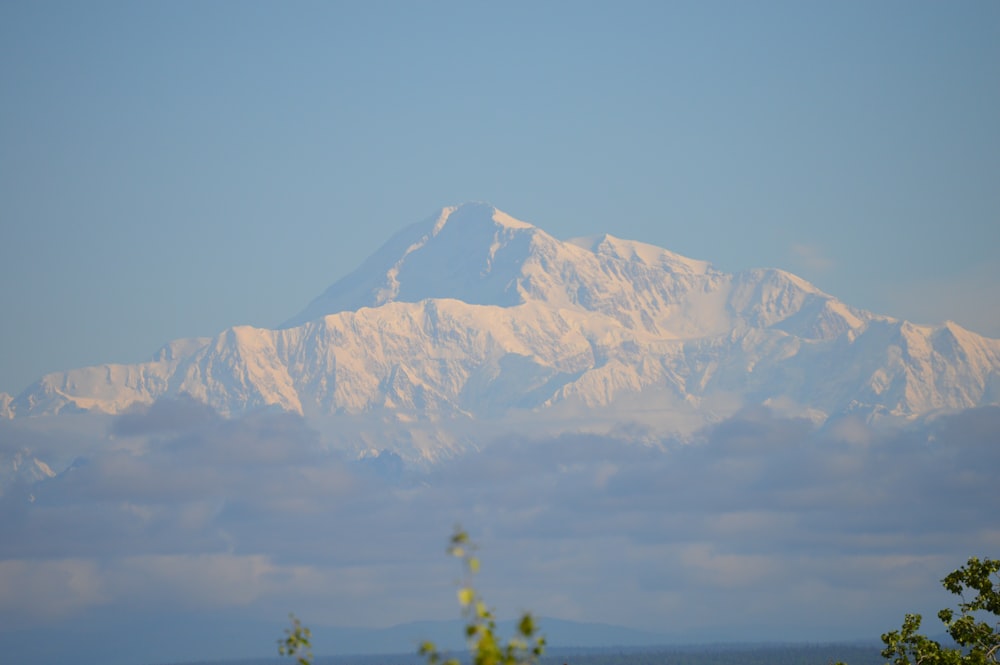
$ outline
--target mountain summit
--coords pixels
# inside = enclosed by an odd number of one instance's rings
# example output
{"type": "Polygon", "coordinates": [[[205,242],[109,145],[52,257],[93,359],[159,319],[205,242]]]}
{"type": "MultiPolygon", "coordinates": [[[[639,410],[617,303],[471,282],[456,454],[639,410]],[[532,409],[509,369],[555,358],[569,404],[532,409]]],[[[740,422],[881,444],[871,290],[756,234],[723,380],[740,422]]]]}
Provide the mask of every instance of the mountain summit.
{"type": "Polygon", "coordinates": [[[293,327],[335,313],[379,306],[392,302],[416,302],[432,298],[453,298],[472,304],[508,306],[524,302],[517,288],[518,273],[537,245],[556,246],[558,242],[536,227],[515,219],[485,203],[471,203],[443,209],[439,214],[405,228],[394,236],[356,270],[334,284],[304,310],[283,324],[283,328],[293,327]]]}
{"type": "Polygon", "coordinates": [[[851,307],[788,272],[768,268],[728,274],[660,248],[607,235],[562,241],[489,205],[477,203],[448,208],[399,232],[357,269],[338,281],[277,330],[235,326],[213,338],[172,341],[147,363],[93,367],[49,374],[3,406],[9,417],[81,411],[114,413],[167,396],[188,395],[228,415],[268,407],[320,418],[364,418],[399,425],[394,436],[409,437],[414,454],[429,458],[438,455],[439,433],[417,443],[418,424],[494,420],[510,423],[515,415],[562,428],[637,421],[654,431],[680,432],[726,415],[743,404],[767,404],[819,420],[850,413],[869,419],[907,420],[933,412],[997,403],[1000,398],[1000,341],[981,337],[949,322],[938,326],[919,326],[851,307]]]}

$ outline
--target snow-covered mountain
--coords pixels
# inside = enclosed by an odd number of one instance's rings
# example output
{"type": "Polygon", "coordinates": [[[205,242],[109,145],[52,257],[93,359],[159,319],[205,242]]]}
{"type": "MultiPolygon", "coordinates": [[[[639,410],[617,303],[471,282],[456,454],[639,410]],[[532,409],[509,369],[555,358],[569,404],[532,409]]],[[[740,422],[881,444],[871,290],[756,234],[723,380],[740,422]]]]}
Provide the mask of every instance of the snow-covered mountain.
{"type": "Polygon", "coordinates": [[[682,422],[702,422],[723,404],[762,403],[791,408],[819,420],[841,413],[908,419],[937,410],[961,409],[1000,402],[1000,341],[981,337],[956,325],[920,326],[853,308],[786,271],[767,269],[728,274],[658,247],[608,236],[561,241],[484,203],[449,208],[398,233],[366,261],[276,330],[237,326],[211,338],[179,340],[166,345],[149,362],[132,365],[105,365],[49,374],[0,408],[17,417],[85,411],[116,413],[163,396],[189,395],[231,415],[262,408],[282,409],[309,417],[364,416],[399,423],[417,423],[510,418],[514,413],[533,417],[605,414],[609,423],[626,411],[645,414],[659,429],[683,429],[682,422]]]}
{"type": "Polygon", "coordinates": [[[0,450],[0,497],[13,486],[20,484],[28,486],[39,481],[54,477],[56,475],[46,462],[32,455],[28,449],[21,448],[9,453],[0,450]]]}

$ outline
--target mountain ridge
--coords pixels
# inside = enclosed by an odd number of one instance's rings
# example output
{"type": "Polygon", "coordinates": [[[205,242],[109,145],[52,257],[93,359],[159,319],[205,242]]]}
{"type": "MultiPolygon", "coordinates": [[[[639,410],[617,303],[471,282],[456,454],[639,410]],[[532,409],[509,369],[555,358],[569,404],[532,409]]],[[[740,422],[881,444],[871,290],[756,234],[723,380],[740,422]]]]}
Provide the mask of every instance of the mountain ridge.
{"type": "MultiPolygon", "coordinates": [[[[120,413],[163,397],[188,395],[230,416],[258,409],[280,409],[307,417],[368,414],[403,421],[438,421],[501,418],[509,411],[543,412],[558,405],[605,414],[611,423],[616,403],[629,395],[648,394],[665,408],[698,413],[705,399],[732,393],[745,403],[790,403],[814,421],[845,414],[905,421],[938,410],[958,410],[1000,401],[1000,341],[979,336],[951,322],[925,327],[851,307],[790,272],[760,268],[732,274],[652,245],[603,235],[562,241],[485,203],[450,207],[400,231],[364,262],[275,330],[236,325],[213,337],[172,341],[146,363],[98,366],[48,374],[20,394],[0,402],[8,417],[80,412],[120,413]]],[[[657,430],[672,431],[670,424],[654,417],[657,430]]]]}

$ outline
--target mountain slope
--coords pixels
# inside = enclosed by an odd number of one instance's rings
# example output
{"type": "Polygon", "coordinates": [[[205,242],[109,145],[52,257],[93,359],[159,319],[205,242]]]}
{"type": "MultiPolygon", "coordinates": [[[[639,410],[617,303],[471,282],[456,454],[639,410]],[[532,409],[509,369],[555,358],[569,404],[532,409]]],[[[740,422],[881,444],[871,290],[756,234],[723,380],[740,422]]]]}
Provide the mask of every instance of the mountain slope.
{"type": "MultiPolygon", "coordinates": [[[[167,345],[149,363],[92,367],[47,375],[10,402],[7,410],[17,416],[90,410],[113,413],[166,396],[188,394],[229,415],[270,407],[310,416],[381,414],[410,421],[499,418],[514,411],[544,412],[560,405],[613,418],[623,400],[645,395],[652,411],[678,409],[706,418],[705,399],[736,394],[743,402],[792,404],[815,419],[848,412],[873,417],[911,418],[934,410],[968,408],[1000,400],[1000,341],[980,337],[950,322],[936,327],[918,326],[852,308],[797,277],[781,270],[752,270],[732,275],[660,248],[607,236],[562,242],[485,204],[466,204],[404,229],[353,272],[333,285],[277,331],[236,326],[211,339],[180,340],[167,345]]],[[[670,430],[669,417],[657,414],[657,425],[670,430]]]]}
{"type": "Polygon", "coordinates": [[[8,492],[12,486],[19,484],[27,486],[39,481],[54,477],[56,475],[46,462],[32,455],[27,448],[19,448],[9,452],[0,451],[0,496],[8,492]]]}
{"type": "Polygon", "coordinates": [[[332,313],[357,310],[362,307],[377,307],[392,301],[415,302],[429,298],[453,298],[472,304],[513,305],[522,301],[516,282],[517,272],[529,255],[532,242],[545,244],[557,242],[539,229],[514,219],[483,204],[467,204],[463,206],[443,209],[440,214],[403,229],[353,272],[333,285],[304,310],[284,323],[282,327],[294,327],[332,313]]]}

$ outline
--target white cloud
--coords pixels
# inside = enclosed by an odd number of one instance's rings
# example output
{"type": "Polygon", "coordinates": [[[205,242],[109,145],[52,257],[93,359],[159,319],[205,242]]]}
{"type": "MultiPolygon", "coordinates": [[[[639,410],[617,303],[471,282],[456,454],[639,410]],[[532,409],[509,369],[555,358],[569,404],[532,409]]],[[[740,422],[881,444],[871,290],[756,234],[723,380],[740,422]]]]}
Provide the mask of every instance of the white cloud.
{"type": "Polygon", "coordinates": [[[801,243],[793,243],[789,248],[791,263],[798,269],[804,270],[808,272],[817,273],[827,272],[833,269],[836,265],[835,261],[827,257],[819,246],[811,244],[801,243]]]}
{"type": "Polygon", "coordinates": [[[4,623],[10,628],[17,628],[79,613],[89,608],[105,604],[111,600],[103,587],[100,566],[97,561],[79,558],[65,558],[52,560],[0,560],[0,617],[6,617],[4,623]]]}
{"type": "Polygon", "coordinates": [[[683,632],[689,641],[710,638],[718,624],[731,626],[731,638],[784,639],[795,634],[820,639],[873,636],[895,626],[902,613],[938,597],[934,610],[947,604],[936,582],[965,558],[996,546],[995,518],[1000,504],[989,470],[1000,465],[1000,451],[993,443],[1000,426],[1000,409],[982,409],[939,419],[924,428],[886,435],[849,421],[826,431],[760,409],[745,411],[701,433],[694,443],[645,447],[599,436],[570,436],[532,441],[506,439],[397,485],[311,446],[312,437],[295,425],[284,430],[285,449],[239,458],[236,439],[245,438],[252,451],[275,429],[268,420],[207,421],[192,430],[165,435],[162,424],[132,451],[92,449],[90,461],[33,488],[34,504],[5,495],[0,507],[0,625],[48,627],[61,616],[84,620],[157,610],[230,613],[244,610],[281,620],[290,609],[319,623],[380,626],[412,620],[454,618],[455,564],[443,555],[444,542],[454,522],[466,524],[482,546],[482,590],[503,616],[529,608],[541,614],[683,632]],[[750,618],[737,608],[761,608],[750,618]]]}

